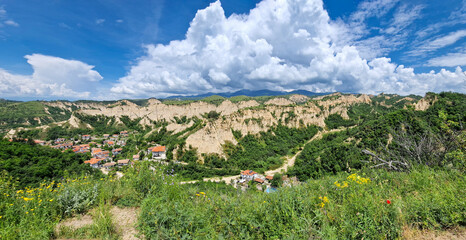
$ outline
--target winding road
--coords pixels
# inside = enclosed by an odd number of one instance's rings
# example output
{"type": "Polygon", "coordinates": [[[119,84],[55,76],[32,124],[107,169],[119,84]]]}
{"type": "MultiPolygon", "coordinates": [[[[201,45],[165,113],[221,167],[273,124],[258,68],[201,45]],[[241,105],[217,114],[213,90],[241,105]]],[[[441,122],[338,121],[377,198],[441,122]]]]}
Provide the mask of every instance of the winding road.
{"type": "MultiPolygon", "coordinates": [[[[272,175],[272,176],[277,173],[285,173],[290,167],[294,166],[296,158],[302,151],[302,150],[297,151],[293,156],[287,156],[285,160],[283,165],[279,168],[272,170],[266,171],[264,175],[266,176],[268,175],[272,175]]],[[[340,129],[325,130],[317,132],[312,138],[305,143],[303,147],[311,142],[316,140],[321,139],[324,134],[342,131],[346,130],[346,128],[338,128],[340,129]]],[[[231,184],[232,180],[240,178],[240,175],[235,175],[233,176],[205,178],[202,180],[205,181],[220,182],[225,181],[226,184],[231,184]]],[[[189,181],[181,182],[181,184],[185,184],[194,183],[198,182],[200,180],[196,180],[192,181],[189,181]]]]}

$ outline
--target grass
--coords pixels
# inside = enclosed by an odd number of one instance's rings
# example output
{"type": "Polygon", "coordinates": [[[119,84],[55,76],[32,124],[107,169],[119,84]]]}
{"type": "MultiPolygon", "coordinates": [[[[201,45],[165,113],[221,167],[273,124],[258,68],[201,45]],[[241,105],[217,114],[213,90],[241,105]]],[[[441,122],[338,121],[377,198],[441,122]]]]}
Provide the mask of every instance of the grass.
{"type": "Polygon", "coordinates": [[[460,172],[436,171],[429,169],[421,169],[408,173],[378,172],[356,173],[356,175],[342,174],[311,181],[298,187],[281,189],[273,194],[251,191],[239,193],[235,190],[218,192],[206,187],[193,187],[176,185],[149,195],[143,202],[140,223],[143,234],[149,238],[168,238],[207,239],[218,238],[241,239],[307,239],[311,238],[332,239],[396,239],[400,237],[404,226],[424,229],[442,229],[458,226],[464,226],[465,220],[465,179],[460,172]],[[347,182],[347,187],[338,187],[336,183],[347,182]],[[369,179],[365,182],[354,180],[361,179],[369,179]]]}
{"type": "Polygon", "coordinates": [[[61,183],[43,183],[38,188],[16,189],[13,180],[4,175],[0,182],[0,239],[86,238],[117,239],[118,235],[110,211],[111,205],[126,206],[140,206],[139,231],[148,239],[312,239],[397,239],[402,237],[403,228],[441,230],[465,226],[466,210],[465,194],[466,182],[463,172],[422,167],[407,173],[368,170],[322,177],[291,188],[280,188],[277,192],[269,194],[250,189],[245,192],[221,183],[179,184],[179,178],[162,168],[147,162],[141,162],[128,169],[121,179],[106,178],[98,179],[88,176],[64,179],[61,183]],[[59,236],[55,236],[54,229],[58,222],[77,213],[84,213],[92,209],[93,224],[77,229],[62,227],[59,236]],[[75,202],[66,200],[66,191],[81,196],[75,202]],[[97,188],[97,195],[89,194],[97,188]]]}

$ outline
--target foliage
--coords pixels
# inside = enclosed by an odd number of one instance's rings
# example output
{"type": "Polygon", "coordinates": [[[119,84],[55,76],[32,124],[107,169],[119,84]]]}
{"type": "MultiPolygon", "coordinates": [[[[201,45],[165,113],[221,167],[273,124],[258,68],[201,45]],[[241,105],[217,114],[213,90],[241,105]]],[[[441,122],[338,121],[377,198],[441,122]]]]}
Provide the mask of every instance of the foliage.
{"type": "Polygon", "coordinates": [[[94,185],[91,189],[81,184],[70,184],[65,186],[57,197],[58,206],[60,210],[64,215],[70,215],[78,213],[82,213],[92,205],[96,201],[98,192],[97,185],[94,185]]]}
{"type": "Polygon", "coordinates": [[[274,187],[281,187],[283,183],[282,176],[281,174],[276,173],[273,177],[273,178],[271,182],[271,186],[274,187]]]}
{"type": "Polygon", "coordinates": [[[20,102],[4,100],[0,100],[0,131],[4,129],[20,127],[24,127],[39,126],[40,124],[49,123],[66,120],[72,115],[70,111],[55,107],[47,106],[42,102],[37,101],[25,102],[20,102]]]}
{"type": "Polygon", "coordinates": [[[356,124],[354,120],[348,120],[344,119],[338,114],[330,114],[325,120],[325,122],[326,126],[330,129],[335,129],[339,127],[349,127],[356,124]]]}
{"type": "Polygon", "coordinates": [[[67,151],[63,153],[61,151],[37,145],[26,144],[22,142],[11,142],[4,140],[0,140],[0,171],[6,170],[12,177],[17,178],[21,187],[29,185],[35,185],[44,180],[59,179],[68,175],[97,174],[101,172],[94,169],[82,163],[90,157],[84,154],[76,154],[71,151],[67,151]]]}
{"type": "Polygon", "coordinates": [[[269,194],[253,191],[237,194],[236,190],[224,191],[216,191],[200,186],[173,185],[155,192],[143,201],[140,219],[140,226],[143,234],[148,238],[161,238],[208,239],[217,238],[242,239],[281,239],[285,238],[302,239],[397,239],[401,237],[403,226],[437,229],[447,228],[465,224],[465,203],[462,197],[465,193],[465,179],[459,172],[435,171],[424,168],[408,173],[373,172],[349,174],[342,174],[311,181],[301,186],[290,188],[282,188],[277,192],[269,194]],[[343,180],[348,182],[346,187],[338,187],[335,183],[343,180]],[[439,179],[434,181],[429,179],[439,179]]]}

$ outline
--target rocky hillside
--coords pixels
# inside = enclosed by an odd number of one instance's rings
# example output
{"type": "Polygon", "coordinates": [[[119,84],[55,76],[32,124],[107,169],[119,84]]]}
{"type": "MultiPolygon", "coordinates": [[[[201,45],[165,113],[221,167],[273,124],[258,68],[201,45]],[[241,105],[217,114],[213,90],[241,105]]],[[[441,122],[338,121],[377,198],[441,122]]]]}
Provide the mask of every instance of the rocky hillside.
{"type": "Polygon", "coordinates": [[[301,126],[314,125],[321,127],[326,127],[325,120],[330,115],[338,115],[345,119],[349,119],[348,111],[357,106],[373,106],[382,108],[403,107],[410,105],[414,105],[416,109],[425,109],[432,99],[426,100],[416,96],[404,97],[396,95],[380,95],[376,96],[334,93],[329,95],[312,98],[302,95],[296,95],[276,97],[248,97],[240,98],[236,97],[229,99],[221,97],[210,97],[206,100],[194,101],[161,101],[156,99],[140,100],[124,100],[107,102],[85,101],[70,102],[66,101],[11,103],[7,108],[19,108],[28,105],[34,105],[36,112],[17,118],[13,125],[6,117],[0,118],[8,137],[13,137],[17,131],[18,127],[23,130],[42,126],[42,129],[51,124],[71,128],[82,128],[93,129],[97,123],[95,120],[88,120],[98,118],[107,125],[113,125],[125,128],[129,121],[138,125],[143,129],[153,132],[158,130],[163,122],[167,130],[173,133],[181,132],[192,126],[192,119],[201,119],[204,123],[202,127],[193,132],[186,133],[186,145],[197,148],[199,153],[214,153],[223,154],[222,145],[226,142],[237,143],[231,130],[239,131],[244,135],[250,133],[258,133],[278,124],[297,128],[301,126]]]}

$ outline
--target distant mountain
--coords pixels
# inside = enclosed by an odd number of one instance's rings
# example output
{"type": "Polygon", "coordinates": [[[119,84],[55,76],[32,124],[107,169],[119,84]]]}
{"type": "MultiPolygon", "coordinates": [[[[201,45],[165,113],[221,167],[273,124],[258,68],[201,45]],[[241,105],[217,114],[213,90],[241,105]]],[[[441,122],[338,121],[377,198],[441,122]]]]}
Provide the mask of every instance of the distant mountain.
{"type": "Polygon", "coordinates": [[[290,92],[282,91],[277,91],[269,90],[263,89],[265,90],[254,90],[256,91],[248,90],[241,90],[233,92],[215,93],[208,93],[196,95],[184,96],[171,96],[164,99],[199,99],[207,97],[214,95],[216,95],[228,98],[231,97],[244,95],[245,96],[253,97],[262,96],[279,96],[284,95],[299,94],[307,96],[315,96],[326,95],[330,93],[317,93],[304,90],[295,90],[290,92]]]}

